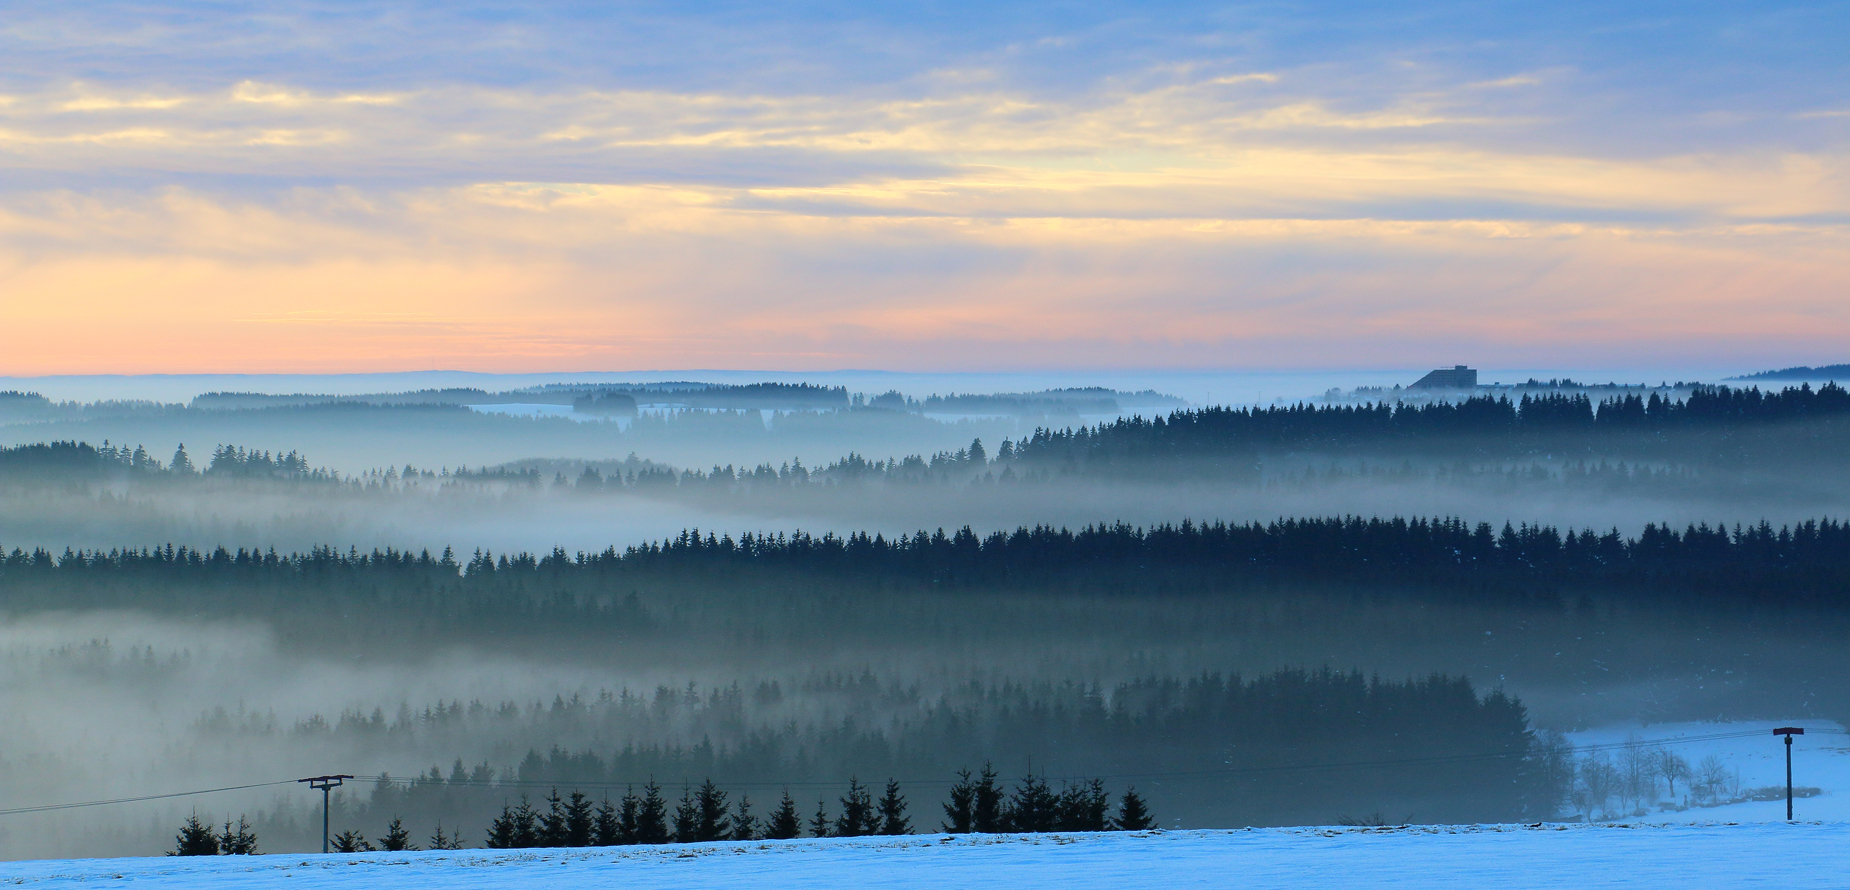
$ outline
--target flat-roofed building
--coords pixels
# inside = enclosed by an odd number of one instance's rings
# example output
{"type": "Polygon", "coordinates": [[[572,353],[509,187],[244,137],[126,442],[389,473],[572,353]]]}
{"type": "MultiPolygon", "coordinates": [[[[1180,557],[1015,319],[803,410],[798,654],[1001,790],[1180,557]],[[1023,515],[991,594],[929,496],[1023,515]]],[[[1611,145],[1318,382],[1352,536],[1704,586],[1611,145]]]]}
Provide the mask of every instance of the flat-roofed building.
{"type": "Polygon", "coordinates": [[[1463,365],[1457,365],[1450,369],[1438,369],[1430,372],[1412,384],[1410,388],[1441,389],[1466,389],[1475,388],[1478,384],[1478,372],[1463,365]]]}

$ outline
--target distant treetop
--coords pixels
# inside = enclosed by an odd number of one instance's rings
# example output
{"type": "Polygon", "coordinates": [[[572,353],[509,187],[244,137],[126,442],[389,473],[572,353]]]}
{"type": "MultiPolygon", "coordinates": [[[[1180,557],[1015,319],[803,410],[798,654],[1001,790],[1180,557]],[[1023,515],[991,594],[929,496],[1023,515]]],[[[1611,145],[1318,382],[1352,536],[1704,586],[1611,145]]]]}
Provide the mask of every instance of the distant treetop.
{"type": "Polygon", "coordinates": [[[1850,363],[1814,367],[1806,366],[1798,366],[1777,370],[1769,370],[1733,378],[1737,380],[1831,380],[1850,379],[1850,363]]]}

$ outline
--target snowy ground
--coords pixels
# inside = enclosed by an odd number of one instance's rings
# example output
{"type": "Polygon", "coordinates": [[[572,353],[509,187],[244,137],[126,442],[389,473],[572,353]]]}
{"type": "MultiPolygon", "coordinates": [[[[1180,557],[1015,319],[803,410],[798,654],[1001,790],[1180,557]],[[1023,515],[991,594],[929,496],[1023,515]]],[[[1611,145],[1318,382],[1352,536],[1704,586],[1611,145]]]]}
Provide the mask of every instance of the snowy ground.
{"type": "Polygon", "coordinates": [[[1750,787],[1784,785],[1784,747],[1770,731],[1776,725],[1803,725],[1809,732],[1794,745],[1795,784],[1823,789],[1822,795],[1797,801],[1798,824],[1784,824],[1784,800],[1656,812],[1627,820],[1629,824],[1216,830],[1076,835],[922,836],[894,839],[814,840],[568,850],[489,851],[91,860],[50,860],[0,863],[0,886],[71,887],[124,882],[147,888],[496,888],[748,888],[752,890],[907,887],[1071,890],[1075,888],[1405,888],[1518,890],[1528,888],[1850,887],[1850,736],[1835,722],[1801,720],[1776,723],[1714,723],[1608,727],[1569,735],[1576,747],[1617,755],[1625,743],[1661,744],[1694,763],[1716,754],[1750,787]]]}
{"type": "Polygon", "coordinates": [[[1100,834],[789,841],[600,849],[258,856],[13,862],[0,866],[0,885],[34,887],[129,885],[147,888],[509,888],[852,888],[911,887],[1027,890],[1085,888],[1420,888],[1430,890],[1747,887],[1841,888],[1850,883],[1850,825],[1838,823],[1638,827],[1566,825],[1358,829],[1277,829],[1100,834]]]}
{"type": "MultiPolygon", "coordinates": [[[[1825,720],[1801,719],[1788,721],[1760,722],[1661,724],[1649,726],[1615,726],[1568,734],[1568,739],[1578,747],[1619,745],[1634,739],[1645,744],[1661,743],[1693,764],[1710,755],[1718,755],[1730,768],[1739,769],[1744,787],[1785,786],[1785,754],[1783,740],[1770,732],[1775,726],[1799,726],[1807,729],[1807,735],[1794,738],[1794,785],[1818,788],[1823,794],[1795,801],[1795,815],[1798,819],[1850,822],[1850,737],[1839,724],[1825,720]],[[1737,734],[1742,737],[1719,739],[1705,737],[1737,734]]],[[[1713,807],[1694,807],[1680,812],[1662,811],[1626,820],[1641,823],[1675,823],[1783,821],[1786,803],[1782,800],[1746,802],[1713,807]]],[[[1607,748],[1609,754],[1618,755],[1618,749],[1607,748]]]]}

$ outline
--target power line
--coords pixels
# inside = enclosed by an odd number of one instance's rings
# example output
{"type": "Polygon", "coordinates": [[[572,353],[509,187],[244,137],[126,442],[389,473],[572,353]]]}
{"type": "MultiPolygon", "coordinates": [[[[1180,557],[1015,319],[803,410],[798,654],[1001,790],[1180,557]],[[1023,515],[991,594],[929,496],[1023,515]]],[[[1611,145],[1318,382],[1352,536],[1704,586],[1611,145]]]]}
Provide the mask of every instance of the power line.
{"type": "MultiPolygon", "coordinates": [[[[1528,752],[1492,752],[1488,753],[1307,764],[1290,764],[1205,770],[1087,776],[1083,777],[1113,780],[1230,777],[1240,775],[1424,765],[1446,765],[1500,760],[1530,756],[1528,752]]],[[[445,787],[573,788],[608,789],[648,784],[632,781],[562,782],[512,779],[498,780],[453,779],[432,780],[426,776],[394,778],[382,773],[380,777],[360,780],[376,785],[381,783],[414,787],[420,784],[440,784],[445,787]]],[[[23,814],[177,798],[240,790],[297,784],[300,780],[283,780],[134,797],[0,809],[0,816],[23,814]]],[[[1574,746],[1575,753],[1645,747],[1671,747],[1702,742],[1762,737],[1762,730],[1706,734],[1669,739],[1630,741],[1574,746]]],[[[770,781],[726,783],[733,788],[823,787],[840,786],[840,781],[811,780],[782,782],[770,781]]],[[[950,786],[955,780],[917,779],[900,782],[912,786],[950,786]]],[[[1811,730],[1812,735],[1850,735],[1850,730],[1811,730]]]]}
{"type": "MultiPolygon", "coordinates": [[[[1417,765],[1445,765],[1529,757],[1531,752],[1490,752],[1486,753],[1307,764],[1293,764],[1186,771],[1089,775],[1084,777],[1114,780],[1210,777],[1283,772],[1298,772],[1417,765]]],[[[433,780],[426,776],[383,777],[385,784],[411,786],[422,783],[469,787],[551,788],[566,785],[577,788],[615,788],[647,784],[651,779],[641,782],[624,780],[567,782],[509,779],[501,780],[449,779],[433,780]]],[[[1660,746],[1673,746],[1712,741],[1762,737],[1764,731],[1757,730],[1728,732],[1650,741],[1604,743],[1596,745],[1575,746],[1574,752],[1580,752],[1660,746]]],[[[827,787],[842,784],[836,781],[759,781],[727,783],[729,787],[758,788],[794,787],[827,787]]],[[[937,779],[901,780],[902,785],[947,786],[955,784],[955,780],[937,779]]],[[[1843,730],[1816,730],[1814,734],[1850,734],[1843,730]]],[[[378,785],[381,778],[368,779],[378,785]]]]}
{"type": "Polygon", "coordinates": [[[299,779],[295,781],[300,784],[307,784],[312,790],[322,790],[324,795],[322,853],[329,853],[329,833],[331,805],[330,800],[331,789],[341,787],[346,779],[355,778],[350,774],[326,775],[299,779]]]}
{"type": "Polygon", "coordinates": [[[0,816],[81,808],[175,798],[290,784],[294,784],[294,779],[259,783],[123,798],[0,809],[0,816]]]}

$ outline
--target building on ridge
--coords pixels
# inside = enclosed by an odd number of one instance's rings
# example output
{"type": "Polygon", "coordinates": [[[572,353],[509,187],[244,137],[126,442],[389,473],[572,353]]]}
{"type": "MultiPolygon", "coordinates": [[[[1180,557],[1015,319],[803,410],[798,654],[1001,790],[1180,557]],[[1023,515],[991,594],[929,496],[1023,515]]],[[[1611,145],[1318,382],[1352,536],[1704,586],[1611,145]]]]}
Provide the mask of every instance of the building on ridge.
{"type": "Polygon", "coordinates": [[[1433,370],[1412,384],[1409,388],[1420,389],[1470,389],[1478,386],[1478,371],[1463,365],[1457,365],[1453,368],[1433,370]]]}

